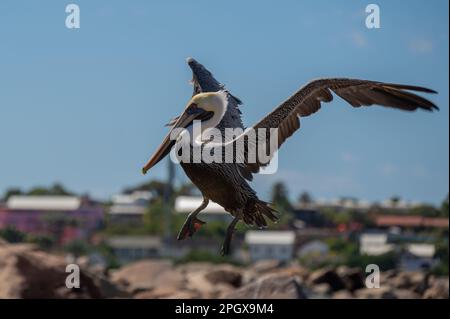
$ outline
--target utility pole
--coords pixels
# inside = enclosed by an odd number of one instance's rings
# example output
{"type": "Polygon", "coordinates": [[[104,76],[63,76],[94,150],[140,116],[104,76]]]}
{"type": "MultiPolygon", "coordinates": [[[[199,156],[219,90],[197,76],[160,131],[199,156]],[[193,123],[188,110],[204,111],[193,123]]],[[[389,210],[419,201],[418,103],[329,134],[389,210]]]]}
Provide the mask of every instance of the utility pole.
{"type": "Polygon", "coordinates": [[[165,226],[164,239],[168,244],[171,240],[171,222],[172,216],[171,216],[173,208],[170,202],[174,187],[175,167],[169,155],[167,159],[167,178],[164,193],[164,199],[163,197],[164,202],[165,216],[165,226]]]}

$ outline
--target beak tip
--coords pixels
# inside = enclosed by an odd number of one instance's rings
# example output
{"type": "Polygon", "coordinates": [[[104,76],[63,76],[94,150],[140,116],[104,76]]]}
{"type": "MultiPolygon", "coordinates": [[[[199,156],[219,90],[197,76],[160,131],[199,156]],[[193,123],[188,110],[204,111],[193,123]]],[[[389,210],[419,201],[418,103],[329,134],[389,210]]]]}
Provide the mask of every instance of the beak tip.
{"type": "Polygon", "coordinates": [[[142,167],[142,174],[145,175],[146,175],[146,174],[148,170],[144,167],[143,169],[142,167]]]}

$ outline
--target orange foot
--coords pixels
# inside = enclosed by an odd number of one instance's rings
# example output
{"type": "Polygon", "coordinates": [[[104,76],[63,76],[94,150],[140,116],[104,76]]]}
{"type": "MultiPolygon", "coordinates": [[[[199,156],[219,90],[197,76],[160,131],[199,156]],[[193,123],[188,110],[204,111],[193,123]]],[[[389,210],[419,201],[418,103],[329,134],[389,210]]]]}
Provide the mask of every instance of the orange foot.
{"type": "Polygon", "coordinates": [[[185,222],[177,237],[178,240],[182,240],[188,237],[192,237],[194,233],[198,231],[205,222],[198,219],[199,218],[194,217],[192,218],[188,218],[185,222]]]}

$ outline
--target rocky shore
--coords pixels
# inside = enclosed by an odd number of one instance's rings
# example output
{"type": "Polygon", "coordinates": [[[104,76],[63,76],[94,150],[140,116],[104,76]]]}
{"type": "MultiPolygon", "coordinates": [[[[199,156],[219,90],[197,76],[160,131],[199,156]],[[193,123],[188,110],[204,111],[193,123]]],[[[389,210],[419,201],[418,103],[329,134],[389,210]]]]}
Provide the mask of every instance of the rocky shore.
{"type": "Polygon", "coordinates": [[[264,261],[245,267],[238,267],[227,264],[191,263],[176,265],[166,260],[144,260],[130,264],[106,274],[100,270],[89,267],[80,259],[80,288],[68,289],[65,284],[67,263],[64,258],[44,252],[31,245],[25,244],[8,244],[0,241],[0,298],[171,298],[183,299],[196,298],[274,298],[307,299],[312,298],[357,299],[376,298],[390,299],[449,298],[449,277],[437,277],[419,272],[386,271],[380,275],[380,288],[369,289],[365,287],[366,274],[360,269],[344,267],[322,269],[311,271],[298,264],[283,265],[276,261],[264,261]]]}

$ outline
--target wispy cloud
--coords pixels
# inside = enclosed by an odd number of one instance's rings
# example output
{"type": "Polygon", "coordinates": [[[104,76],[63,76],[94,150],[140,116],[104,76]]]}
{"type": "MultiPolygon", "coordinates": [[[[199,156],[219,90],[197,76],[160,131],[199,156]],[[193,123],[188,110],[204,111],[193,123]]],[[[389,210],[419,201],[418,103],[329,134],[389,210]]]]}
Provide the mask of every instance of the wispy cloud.
{"type": "Polygon", "coordinates": [[[408,46],[411,52],[419,54],[427,54],[433,52],[435,46],[432,40],[428,38],[423,37],[419,37],[414,39],[409,42],[408,46]]]}
{"type": "Polygon", "coordinates": [[[362,32],[358,31],[353,31],[350,35],[350,39],[353,45],[359,48],[367,47],[368,41],[366,37],[362,32]]]}
{"type": "Polygon", "coordinates": [[[355,163],[359,162],[360,158],[355,154],[350,152],[343,152],[340,157],[343,162],[350,163],[354,164],[355,163]]]}
{"type": "Polygon", "coordinates": [[[420,165],[416,165],[412,167],[411,173],[413,177],[420,178],[425,178],[429,176],[429,172],[428,171],[424,166],[420,165]]]}
{"type": "Polygon", "coordinates": [[[386,177],[390,177],[396,174],[397,170],[397,168],[394,164],[390,163],[383,163],[379,168],[379,170],[380,174],[386,177]]]}

